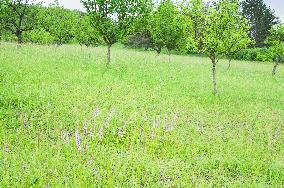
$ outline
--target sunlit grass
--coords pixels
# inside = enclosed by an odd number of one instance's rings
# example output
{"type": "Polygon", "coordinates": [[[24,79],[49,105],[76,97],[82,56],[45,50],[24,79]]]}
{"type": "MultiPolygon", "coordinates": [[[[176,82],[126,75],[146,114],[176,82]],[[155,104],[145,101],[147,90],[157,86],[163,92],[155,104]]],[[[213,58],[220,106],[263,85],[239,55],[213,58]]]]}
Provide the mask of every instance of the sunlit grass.
{"type": "Polygon", "coordinates": [[[173,56],[170,64],[166,55],[157,56],[152,52],[143,52],[116,47],[112,49],[112,64],[108,69],[105,65],[106,59],[106,47],[82,48],[78,46],[69,46],[55,47],[26,45],[18,49],[15,44],[0,44],[0,147],[0,187],[43,187],[47,185],[51,187],[86,187],[95,185],[106,187],[180,187],[203,186],[284,187],[284,70],[282,65],[276,77],[271,76],[273,63],[241,62],[232,61],[232,68],[227,71],[227,61],[223,60],[218,64],[217,71],[218,96],[213,97],[211,75],[211,64],[207,58],[184,56],[173,56]],[[78,151],[74,131],[78,131],[81,150],[78,151]]]}

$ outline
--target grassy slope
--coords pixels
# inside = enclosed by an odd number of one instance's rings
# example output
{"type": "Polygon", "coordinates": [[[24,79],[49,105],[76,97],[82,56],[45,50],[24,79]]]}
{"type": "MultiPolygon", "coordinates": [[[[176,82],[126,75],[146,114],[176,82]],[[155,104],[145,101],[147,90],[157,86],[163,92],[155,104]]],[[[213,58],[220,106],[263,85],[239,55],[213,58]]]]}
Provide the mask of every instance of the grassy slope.
{"type": "Polygon", "coordinates": [[[271,77],[272,63],[233,62],[231,70],[227,70],[227,62],[220,62],[217,69],[219,96],[212,96],[211,70],[210,63],[206,58],[179,56],[172,57],[173,63],[167,63],[167,56],[156,57],[155,54],[117,48],[112,51],[113,62],[109,69],[105,69],[105,48],[86,49],[75,46],[52,47],[34,46],[24,46],[18,50],[14,44],[1,44],[0,49],[0,147],[0,187],[29,186],[43,187],[46,183],[53,187],[65,185],[74,186],[90,186],[94,184],[109,186],[149,186],[153,187],[190,186],[250,186],[254,187],[265,186],[280,187],[284,186],[284,73],[283,65],[275,78],[271,77]],[[79,129],[82,142],[82,153],[77,152],[74,132],[79,129]],[[164,130],[174,118],[174,114],[178,115],[177,121],[171,126],[170,131],[164,130]],[[88,134],[84,136],[83,123],[88,121],[88,134]],[[94,118],[93,113],[97,108],[101,109],[99,115],[94,118]],[[9,148],[9,153],[3,151],[6,144],[9,148]],[[118,136],[118,129],[122,129],[123,135],[118,136]],[[91,129],[93,136],[88,135],[91,129]],[[94,131],[93,123],[97,123],[94,131]]]}

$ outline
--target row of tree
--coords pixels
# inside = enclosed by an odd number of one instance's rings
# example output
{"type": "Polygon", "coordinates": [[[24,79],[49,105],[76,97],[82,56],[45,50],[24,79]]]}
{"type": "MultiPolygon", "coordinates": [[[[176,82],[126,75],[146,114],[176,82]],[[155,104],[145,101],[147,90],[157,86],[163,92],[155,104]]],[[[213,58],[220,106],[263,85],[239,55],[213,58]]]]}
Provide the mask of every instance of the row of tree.
{"type": "Polygon", "coordinates": [[[216,70],[216,66],[220,58],[227,57],[231,58],[233,54],[249,45],[256,43],[259,45],[271,45],[274,52],[276,63],[273,70],[274,75],[279,62],[283,60],[283,25],[279,24],[273,27],[271,26],[277,23],[272,11],[265,6],[260,0],[257,1],[261,6],[256,10],[252,7],[253,16],[248,16],[250,1],[243,1],[241,6],[238,0],[216,0],[209,3],[206,3],[201,0],[192,0],[188,2],[184,1],[183,3],[177,5],[172,0],[162,0],[156,8],[151,0],[122,1],[116,0],[103,1],[95,0],[82,0],[82,1],[96,28],[98,28],[100,35],[108,46],[108,65],[110,62],[110,47],[122,37],[133,33],[133,30],[145,38],[148,38],[148,47],[152,47],[159,54],[163,47],[167,49],[170,62],[170,57],[172,49],[183,48],[189,49],[192,51],[205,54],[209,57],[212,63],[212,72],[214,95],[217,95],[216,70]],[[254,27],[259,23],[253,22],[257,16],[265,18],[268,24],[261,27],[254,27]],[[261,34],[255,35],[259,30],[261,34]]]}
{"type": "Polygon", "coordinates": [[[82,45],[96,45],[100,43],[106,44],[108,48],[107,59],[107,66],[111,61],[111,46],[117,42],[122,41],[136,40],[141,43],[147,48],[152,48],[159,54],[163,47],[167,49],[170,62],[171,52],[176,49],[181,50],[205,54],[209,57],[212,63],[212,71],[214,94],[217,94],[216,73],[216,66],[220,58],[227,57],[231,59],[236,52],[249,46],[255,45],[260,46],[267,45],[271,46],[275,54],[276,63],[274,69],[274,74],[280,61],[283,61],[283,26],[280,24],[273,26],[277,21],[272,10],[266,7],[262,0],[246,0],[241,3],[237,0],[219,0],[211,1],[206,3],[202,0],[192,0],[179,3],[168,0],[161,0],[158,4],[152,0],[81,0],[87,12],[83,12],[67,10],[59,6],[57,1],[47,7],[43,7],[41,3],[37,3],[33,0],[0,0],[0,20],[1,30],[15,35],[20,45],[23,41],[23,36],[27,35],[30,41],[34,42],[39,41],[44,37],[51,38],[54,43],[60,45],[74,40],[82,45]]]}
{"type": "Polygon", "coordinates": [[[4,39],[9,38],[14,35],[20,45],[24,42],[30,42],[44,44],[49,44],[53,43],[59,45],[66,44],[74,41],[80,45],[93,46],[97,45],[99,42],[98,31],[91,25],[91,21],[87,15],[83,12],[65,9],[59,5],[58,0],[46,7],[42,6],[42,3],[37,3],[37,1],[31,0],[0,0],[0,33],[4,39]]]}

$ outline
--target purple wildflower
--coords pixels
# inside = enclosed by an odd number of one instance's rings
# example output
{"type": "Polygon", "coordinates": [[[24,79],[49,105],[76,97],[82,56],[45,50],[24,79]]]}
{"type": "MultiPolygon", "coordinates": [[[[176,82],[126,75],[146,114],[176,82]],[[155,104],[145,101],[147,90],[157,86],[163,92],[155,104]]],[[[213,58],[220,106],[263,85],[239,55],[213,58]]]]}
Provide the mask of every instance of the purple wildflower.
{"type": "Polygon", "coordinates": [[[109,119],[106,119],[105,122],[105,126],[107,130],[109,127],[109,119]]]}
{"type": "Polygon", "coordinates": [[[115,113],[115,110],[112,109],[110,112],[109,117],[109,119],[111,119],[115,113]]]}
{"type": "Polygon", "coordinates": [[[95,116],[93,117],[97,117],[100,112],[100,109],[98,107],[94,112],[93,114],[95,116]]]}
{"type": "Polygon", "coordinates": [[[174,119],[173,119],[175,123],[177,121],[178,117],[176,113],[174,115],[174,119]]]}
{"type": "Polygon", "coordinates": [[[99,131],[99,138],[101,142],[103,138],[103,129],[102,127],[99,131]]]}
{"type": "Polygon", "coordinates": [[[118,136],[122,138],[123,136],[123,132],[122,128],[118,128],[118,136]]]}
{"type": "Polygon", "coordinates": [[[76,129],[75,135],[77,148],[80,153],[81,150],[81,142],[79,133],[76,129]]]}
{"type": "Polygon", "coordinates": [[[170,121],[169,127],[172,127],[174,123],[174,121],[170,121]]]}
{"type": "Polygon", "coordinates": [[[93,134],[91,129],[89,133],[91,140],[93,138],[93,134]]]}
{"type": "Polygon", "coordinates": [[[170,132],[170,125],[167,124],[166,120],[165,118],[164,125],[164,129],[166,132],[170,132]]]}
{"type": "Polygon", "coordinates": [[[95,133],[97,129],[97,127],[96,122],[94,122],[94,126],[93,127],[95,133]]]}
{"type": "Polygon", "coordinates": [[[95,167],[93,170],[94,175],[98,175],[99,173],[99,172],[95,167]]]}
{"type": "Polygon", "coordinates": [[[9,152],[9,148],[7,144],[6,144],[4,149],[7,154],[9,152]]]}
{"type": "Polygon", "coordinates": [[[93,157],[92,154],[90,155],[89,164],[93,163],[94,159],[93,161],[93,157]]]}
{"type": "Polygon", "coordinates": [[[66,143],[68,140],[68,134],[63,132],[61,134],[61,138],[64,143],[66,143]]]}
{"type": "Polygon", "coordinates": [[[84,124],[84,128],[83,126],[84,132],[85,137],[86,136],[88,131],[88,123],[87,120],[84,124]]]}
{"type": "Polygon", "coordinates": [[[151,134],[153,141],[155,138],[155,132],[156,131],[152,130],[152,136],[151,134]]]}
{"type": "Polygon", "coordinates": [[[28,119],[26,115],[24,117],[24,128],[28,128],[28,119]]]}
{"type": "Polygon", "coordinates": [[[178,116],[177,118],[177,114],[174,114],[174,117],[172,121],[170,121],[169,128],[169,129],[174,125],[177,120],[178,116]]]}
{"type": "Polygon", "coordinates": [[[164,126],[165,131],[168,132],[170,131],[170,129],[168,125],[166,123],[164,126]]]}
{"type": "Polygon", "coordinates": [[[156,127],[159,128],[160,124],[160,119],[157,119],[156,122],[156,127]]]}

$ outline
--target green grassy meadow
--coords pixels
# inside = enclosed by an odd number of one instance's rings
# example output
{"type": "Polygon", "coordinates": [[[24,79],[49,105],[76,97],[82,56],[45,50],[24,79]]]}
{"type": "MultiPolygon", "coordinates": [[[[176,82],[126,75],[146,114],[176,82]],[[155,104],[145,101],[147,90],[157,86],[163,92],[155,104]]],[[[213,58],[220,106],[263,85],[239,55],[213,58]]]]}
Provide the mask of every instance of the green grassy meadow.
{"type": "Polygon", "coordinates": [[[271,77],[273,63],[243,62],[233,61],[231,69],[227,71],[228,61],[223,59],[217,66],[217,78],[218,96],[213,95],[210,59],[203,57],[173,55],[169,64],[167,55],[156,56],[154,52],[146,52],[116,47],[112,48],[112,62],[109,68],[105,67],[106,57],[106,47],[88,48],[69,45],[59,47],[49,46],[23,45],[19,50],[15,44],[1,43],[0,49],[0,187],[95,187],[149,187],[284,187],[284,66],[280,66],[276,77],[271,77]]]}

